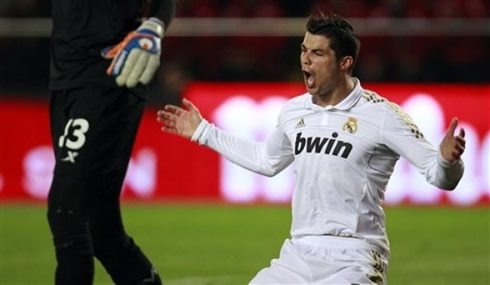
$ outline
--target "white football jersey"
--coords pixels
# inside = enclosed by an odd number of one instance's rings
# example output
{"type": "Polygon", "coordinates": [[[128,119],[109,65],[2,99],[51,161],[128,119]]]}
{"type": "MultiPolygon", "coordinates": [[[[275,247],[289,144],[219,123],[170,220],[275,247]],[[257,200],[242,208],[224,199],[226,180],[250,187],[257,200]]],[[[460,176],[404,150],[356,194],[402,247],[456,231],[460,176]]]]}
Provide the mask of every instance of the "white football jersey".
{"type": "Polygon", "coordinates": [[[321,107],[312,102],[312,97],[309,93],[290,99],[281,110],[277,127],[264,143],[258,143],[234,136],[203,120],[191,139],[212,148],[233,162],[252,171],[269,176],[275,175],[294,161],[296,179],[292,202],[292,219],[291,234],[293,238],[315,235],[345,236],[358,238],[380,247],[389,253],[389,245],[385,228],[385,216],[381,206],[383,202],[387,183],[400,156],[404,157],[419,170],[429,183],[444,189],[454,189],[463,174],[463,162],[459,160],[450,164],[442,158],[441,154],[432,144],[428,142],[412,120],[399,106],[372,92],[362,88],[357,78],[356,85],[352,92],[341,102],[334,106],[321,107]]]}

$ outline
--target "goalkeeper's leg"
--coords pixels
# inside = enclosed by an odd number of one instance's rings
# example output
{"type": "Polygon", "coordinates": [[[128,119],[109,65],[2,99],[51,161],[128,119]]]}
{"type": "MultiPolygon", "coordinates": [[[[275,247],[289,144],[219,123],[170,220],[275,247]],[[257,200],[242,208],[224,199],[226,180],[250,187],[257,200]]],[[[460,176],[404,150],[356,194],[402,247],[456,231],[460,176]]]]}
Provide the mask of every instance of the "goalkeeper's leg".
{"type": "Polygon", "coordinates": [[[105,98],[113,103],[108,105],[110,109],[104,119],[99,120],[97,130],[101,138],[94,165],[93,174],[97,182],[94,186],[93,192],[94,194],[92,208],[90,212],[90,229],[92,236],[95,256],[99,259],[116,284],[162,284],[159,277],[148,258],[142,252],[131,237],[126,234],[122,221],[119,198],[124,178],[129,161],[135,138],[142,115],[145,101],[129,92],[124,88],[105,90],[105,98]]]}
{"type": "Polygon", "coordinates": [[[90,203],[90,177],[84,170],[90,157],[90,151],[83,147],[76,150],[76,155],[72,154],[59,140],[61,136],[70,134],[70,139],[74,139],[71,135],[72,128],[66,127],[73,118],[86,118],[83,114],[73,117],[72,110],[78,112],[86,97],[83,90],[62,90],[51,93],[50,104],[51,128],[56,160],[54,176],[48,197],[48,221],[53,237],[57,262],[55,277],[55,284],[92,284],[94,273],[93,251],[88,224],[88,211],[90,203]]]}
{"type": "Polygon", "coordinates": [[[119,204],[117,200],[113,200],[112,204],[107,201],[101,202],[99,207],[93,212],[93,216],[90,223],[94,246],[95,256],[97,257],[116,284],[121,285],[125,284],[129,285],[140,284],[161,284],[160,278],[149,260],[135,243],[134,240],[125,233],[120,214],[119,204]]]}
{"type": "Polygon", "coordinates": [[[93,283],[94,269],[93,252],[88,224],[84,205],[86,200],[81,197],[86,189],[83,179],[75,179],[69,176],[59,174],[54,177],[48,200],[48,219],[51,231],[53,235],[57,262],[57,266],[55,276],[55,284],[86,285],[93,283]]]}

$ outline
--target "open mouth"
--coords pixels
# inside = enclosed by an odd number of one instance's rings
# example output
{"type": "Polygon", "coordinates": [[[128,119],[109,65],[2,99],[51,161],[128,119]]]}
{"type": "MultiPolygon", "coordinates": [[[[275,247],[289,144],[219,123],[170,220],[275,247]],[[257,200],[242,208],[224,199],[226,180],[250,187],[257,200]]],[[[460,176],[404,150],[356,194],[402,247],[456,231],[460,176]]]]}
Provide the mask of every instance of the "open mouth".
{"type": "Polygon", "coordinates": [[[307,80],[311,75],[311,73],[305,70],[301,70],[303,71],[304,78],[307,80]]]}
{"type": "Polygon", "coordinates": [[[312,87],[314,83],[314,77],[311,72],[304,70],[302,70],[305,81],[305,83],[306,83],[308,87],[312,87]]]}

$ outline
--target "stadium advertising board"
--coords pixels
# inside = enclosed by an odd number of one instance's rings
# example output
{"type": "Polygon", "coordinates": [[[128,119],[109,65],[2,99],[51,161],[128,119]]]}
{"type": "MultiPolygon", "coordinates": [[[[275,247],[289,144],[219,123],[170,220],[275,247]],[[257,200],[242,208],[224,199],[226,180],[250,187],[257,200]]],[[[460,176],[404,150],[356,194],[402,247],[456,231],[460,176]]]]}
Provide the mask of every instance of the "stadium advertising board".
{"type": "MultiPolygon", "coordinates": [[[[156,121],[156,109],[148,108],[145,113],[124,185],[123,198],[127,200],[150,201],[221,201],[235,203],[287,203],[291,198],[294,176],[292,165],[274,178],[263,177],[239,168],[208,149],[186,140],[160,131],[160,126],[156,121]]],[[[420,85],[398,84],[364,84],[365,88],[372,90],[403,107],[418,125],[429,141],[436,143],[440,141],[451,118],[457,116],[466,131],[467,146],[463,157],[465,164],[465,175],[454,192],[443,192],[426,183],[424,177],[404,160],[399,161],[389,183],[385,203],[394,205],[404,203],[428,205],[437,204],[448,204],[465,206],[490,203],[490,115],[490,85],[420,85]]],[[[0,202],[23,201],[45,201],[52,177],[54,159],[50,144],[48,102],[0,99],[0,202]]],[[[257,140],[264,140],[275,126],[280,108],[287,99],[304,92],[303,84],[225,83],[192,83],[183,95],[198,106],[204,116],[217,125],[238,135],[257,140]]]]}

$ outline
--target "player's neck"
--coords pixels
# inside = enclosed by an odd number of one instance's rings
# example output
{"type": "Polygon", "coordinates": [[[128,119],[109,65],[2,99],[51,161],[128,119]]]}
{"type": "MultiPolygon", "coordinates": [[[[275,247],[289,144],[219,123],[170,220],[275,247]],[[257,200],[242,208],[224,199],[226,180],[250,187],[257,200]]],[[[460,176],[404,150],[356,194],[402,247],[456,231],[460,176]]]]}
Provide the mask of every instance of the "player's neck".
{"type": "Polygon", "coordinates": [[[329,106],[334,106],[342,101],[351,93],[355,86],[355,80],[350,76],[346,76],[340,78],[335,84],[334,88],[323,94],[313,97],[313,102],[317,105],[323,107],[329,106]]]}

